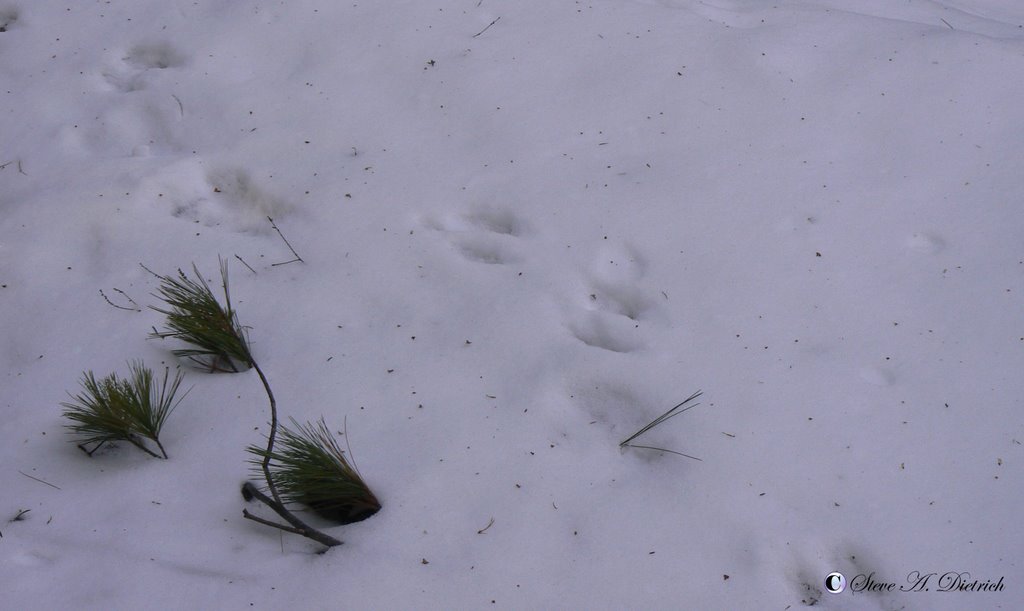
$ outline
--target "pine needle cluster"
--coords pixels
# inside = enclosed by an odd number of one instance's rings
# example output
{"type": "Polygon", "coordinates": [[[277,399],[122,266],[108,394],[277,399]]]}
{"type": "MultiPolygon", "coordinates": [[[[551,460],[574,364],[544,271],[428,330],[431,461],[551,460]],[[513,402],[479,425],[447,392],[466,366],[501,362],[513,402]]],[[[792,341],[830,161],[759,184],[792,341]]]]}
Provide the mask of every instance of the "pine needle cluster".
{"type": "Polygon", "coordinates": [[[620,448],[624,448],[628,447],[666,452],[682,456],[700,461],[702,459],[669,449],[644,445],[633,443],[636,439],[668,420],[700,404],[698,403],[687,405],[702,395],[702,391],[699,390],[689,397],[664,413],[618,444],[620,448]]]}
{"type": "Polygon", "coordinates": [[[188,392],[175,402],[174,397],[184,376],[179,370],[168,386],[169,369],[165,368],[164,380],[158,389],[153,372],[139,361],[129,363],[130,377],[122,380],[114,373],[98,381],[90,370],[84,374],[81,382],[84,391],[77,395],[69,395],[74,401],[61,403],[65,410],[62,414],[73,423],[65,426],[78,438],[80,448],[91,456],[99,447],[108,442],[127,441],[154,457],[167,459],[168,455],[158,437],[166,419],[188,392]],[[159,450],[162,457],[145,445],[144,439],[152,440],[159,450]],[[95,443],[91,451],[85,447],[95,443]]]}
{"type": "MultiPolygon", "coordinates": [[[[243,517],[265,525],[312,539],[328,547],[340,545],[341,541],[306,524],[287,507],[288,503],[303,504],[325,518],[344,524],[361,521],[375,514],[381,506],[336,442],[322,418],[317,424],[300,425],[292,419],[293,430],[279,425],[276,401],[266,376],[251,353],[244,327],[240,325],[230,300],[227,263],[221,259],[221,271],[224,306],[217,299],[194,263],[195,280],[179,269],[176,277],[153,274],[161,282],[156,297],[166,303],[165,307],[150,307],[166,316],[165,331],[152,330],[151,337],[178,339],[190,346],[172,351],[178,357],[187,359],[211,372],[254,369],[264,387],[270,406],[270,427],[266,447],[250,446],[246,450],[257,458],[251,460],[265,481],[266,495],[253,482],[244,482],[241,491],[245,501],[257,500],[275,512],[285,523],[274,521],[243,510],[243,517]]],[[[142,401],[137,397],[148,396],[151,381],[140,374],[135,376],[133,385],[110,378],[98,383],[90,372],[84,382],[87,392],[78,398],[78,405],[66,405],[69,409],[66,415],[77,423],[72,429],[85,437],[82,445],[125,439],[156,456],[141,443],[140,438],[152,439],[167,458],[155,435],[172,406],[162,390],[156,402],[162,415],[152,426],[136,424],[137,417],[123,415],[133,410],[118,407],[122,404],[142,401]]],[[[181,377],[179,373],[168,396],[172,398],[181,377]]]]}
{"type": "Polygon", "coordinates": [[[324,518],[343,524],[361,521],[375,514],[381,506],[356,469],[346,458],[323,419],[314,424],[301,425],[292,418],[292,428],[281,426],[278,433],[277,449],[273,450],[251,445],[246,450],[259,458],[250,461],[259,468],[269,456],[273,481],[283,501],[303,504],[324,518]]]}
{"type": "Polygon", "coordinates": [[[236,314],[231,305],[228,287],[227,262],[221,259],[221,272],[225,301],[224,307],[217,300],[194,264],[193,268],[198,281],[190,278],[179,269],[177,277],[159,275],[160,287],[156,296],[168,304],[169,309],[150,307],[166,316],[167,330],[162,332],[154,330],[150,337],[164,338],[173,337],[193,346],[173,351],[176,356],[186,358],[211,371],[238,371],[250,368],[253,362],[244,328],[239,324],[236,314]]]}

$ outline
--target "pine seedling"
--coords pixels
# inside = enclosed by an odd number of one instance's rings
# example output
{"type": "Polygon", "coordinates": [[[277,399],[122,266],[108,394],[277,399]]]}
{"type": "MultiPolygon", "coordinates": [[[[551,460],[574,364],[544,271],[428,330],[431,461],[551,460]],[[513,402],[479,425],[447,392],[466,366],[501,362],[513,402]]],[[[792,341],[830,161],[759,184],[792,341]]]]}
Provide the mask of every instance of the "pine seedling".
{"type": "Polygon", "coordinates": [[[211,371],[227,371],[238,372],[240,366],[247,369],[253,366],[253,361],[244,329],[239,323],[235,312],[231,306],[228,284],[227,262],[222,259],[220,263],[225,305],[221,305],[214,296],[209,286],[193,263],[193,269],[198,281],[192,279],[179,269],[177,277],[157,275],[160,280],[159,295],[154,295],[170,306],[166,309],[149,306],[167,317],[166,331],[155,331],[149,336],[159,338],[173,337],[193,346],[173,351],[176,356],[186,358],[211,371]]]}
{"type": "MultiPolygon", "coordinates": [[[[197,280],[192,279],[179,269],[177,277],[155,275],[161,282],[158,297],[168,305],[166,309],[152,307],[167,317],[166,330],[162,332],[155,329],[151,337],[178,339],[190,344],[190,348],[174,350],[175,355],[188,359],[211,371],[240,371],[239,367],[254,369],[262,382],[270,404],[270,428],[266,449],[250,448],[250,452],[262,457],[258,463],[266,484],[266,495],[250,482],[244,484],[241,491],[246,501],[256,499],[270,508],[287,523],[270,521],[243,509],[244,518],[282,530],[304,536],[329,547],[340,545],[341,541],[307,525],[290,511],[280,493],[270,463],[279,456],[284,464],[297,453],[290,447],[280,454],[274,451],[278,430],[277,406],[269,381],[251,354],[244,328],[239,323],[230,302],[227,261],[220,259],[221,273],[225,302],[222,307],[195,265],[193,267],[197,280]]],[[[367,489],[361,498],[349,492],[350,506],[344,509],[324,501],[319,506],[335,512],[347,522],[362,520],[380,509],[376,500],[367,489]]],[[[342,465],[349,467],[336,443],[333,448],[342,465]]],[[[301,438],[305,430],[300,428],[301,433],[288,435],[288,439],[301,438]]],[[[318,503],[317,498],[309,497],[309,502],[318,503]]],[[[330,447],[325,455],[332,454],[330,447]]],[[[310,428],[310,435],[317,433],[310,428]]]]}
{"type": "Polygon", "coordinates": [[[269,456],[272,478],[283,502],[304,504],[322,517],[343,524],[361,521],[375,514],[382,506],[364,482],[354,465],[350,463],[322,419],[316,423],[301,425],[291,418],[293,428],[281,426],[278,433],[278,449],[272,450],[256,446],[247,447],[247,451],[258,457],[250,462],[261,468],[269,456]]]}
{"type": "Polygon", "coordinates": [[[686,405],[701,395],[703,391],[698,391],[683,401],[652,421],[624,440],[619,444],[620,448],[624,448],[628,447],[666,452],[697,460],[701,459],[669,449],[636,444],[632,442],[644,434],[663,423],[671,418],[699,405],[699,403],[695,403],[686,407],[686,405]]]}
{"type": "Polygon", "coordinates": [[[129,379],[119,379],[116,372],[98,381],[90,370],[85,373],[81,382],[84,392],[71,396],[73,402],[60,403],[65,409],[63,415],[73,423],[65,426],[78,438],[78,447],[90,456],[104,444],[110,442],[127,441],[154,457],[162,458],[142,442],[146,438],[154,442],[165,460],[169,457],[158,437],[166,419],[188,392],[175,401],[174,397],[184,376],[178,371],[173,381],[168,385],[169,369],[165,368],[165,375],[159,390],[154,382],[153,372],[137,360],[129,364],[130,375],[129,379]],[[92,450],[86,448],[93,444],[92,450]]]}

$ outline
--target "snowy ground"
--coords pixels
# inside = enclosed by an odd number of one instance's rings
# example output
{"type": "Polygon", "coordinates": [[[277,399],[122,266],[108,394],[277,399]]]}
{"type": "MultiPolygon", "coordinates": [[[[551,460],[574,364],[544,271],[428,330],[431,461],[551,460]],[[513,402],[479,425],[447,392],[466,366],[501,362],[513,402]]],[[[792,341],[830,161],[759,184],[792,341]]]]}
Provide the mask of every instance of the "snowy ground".
{"type": "Polygon", "coordinates": [[[1012,609],[1024,606],[1023,472],[1024,258],[1024,7],[1012,0],[664,0],[258,1],[0,0],[0,361],[4,375],[0,432],[0,593],[7,609],[670,608],[709,609],[1012,609]],[[216,284],[218,254],[230,260],[233,298],[286,418],[345,423],[356,461],[385,508],[366,522],[327,529],[346,543],[321,556],[315,543],[244,520],[239,485],[249,474],[245,446],[262,441],[269,412],[256,374],[186,376],[193,389],[163,430],[170,461],[155,460],[127,446],[88,458],[67,441],[60,406],[85,370],[124,373],[129,358],[174,365],[170,342],[145,339],[161,315],[108,306],[154,303],[155,280],[138,263],[164,274],[196,264],[216,284]],[[618,448],[619,441],[699,388],[702,405],[656,429],[645,441],[702,458],[618,448]],[[824,592],[824,577],[832,570],[896,584],[893,592],[824,592]],[[937,592],[948,570],[1005,586],[998,592],[937,592]],[[265,218],[269,213],[306,263],[271,266],[292,256],[265,218]],[[934,575],[927,592],[900,592],[914,571],[934,575]]]}

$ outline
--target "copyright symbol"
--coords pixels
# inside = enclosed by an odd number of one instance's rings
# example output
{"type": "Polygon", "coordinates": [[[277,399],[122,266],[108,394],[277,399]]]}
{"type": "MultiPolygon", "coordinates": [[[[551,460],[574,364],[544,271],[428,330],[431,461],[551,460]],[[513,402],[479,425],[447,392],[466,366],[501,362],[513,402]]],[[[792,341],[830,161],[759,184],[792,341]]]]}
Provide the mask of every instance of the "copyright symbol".
{"type": "Polygon", "coordinates": [[[831,572],[825,579],[824,584],[827,591],[833,594],[839,594],[845,590],[847,583],[845,576],[841,573],[837,572],[831,572]]]}

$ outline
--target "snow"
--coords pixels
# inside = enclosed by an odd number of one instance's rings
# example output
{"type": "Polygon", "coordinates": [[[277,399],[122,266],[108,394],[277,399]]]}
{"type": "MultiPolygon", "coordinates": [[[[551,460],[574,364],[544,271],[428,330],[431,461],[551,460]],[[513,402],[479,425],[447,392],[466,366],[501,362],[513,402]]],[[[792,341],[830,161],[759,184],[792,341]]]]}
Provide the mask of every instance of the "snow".
{"type": "Polygon", "coordinates": [[[660,608],[1021,609],[1024,328],[1021,323],[1024,265],[1021,162],[1024,157],[1024,7],[1010,0],[825,0],[351,1],[3,2],[0,6],[0,357],[4,374],[0,436],[0,589],[7,609],[660,608]],[[188,373],[183,388],[194,387],[163,430],[169,461],[156,460],[126,445],[88,457],[68,441],[60,406],[85,370],[124,373],[129,359],[174,367],[173,342],[146,339],[162,317],[150,309],[157,282],[139,263],[161,274],[196,265],[216,287],[218,255],[230,261],[232,297],[285,417],[344,427],[356,462],[384,508],[366,522],[337,527],[310,519],[345,542],[321,555],[318,544],[243,519],[240,484],[251,475],[244,448],[265,438],[269,408],[256,375],[188,373]],[[617,443],[700,388],[702,404],[650,431],[644,442],[701,458],[619,447],[617,443]],[[833,570],[897,584],[893,591],[824,593],[824,577],[833,570]],[[948,570],[1006,585],[997,592],[939,592],[937,579],[948,570]],[[914,572],[935,573],[928,591],[901,592],[914,572]],[[273,266],[294,258],[267,215],[305,261],[273,266]]]}

